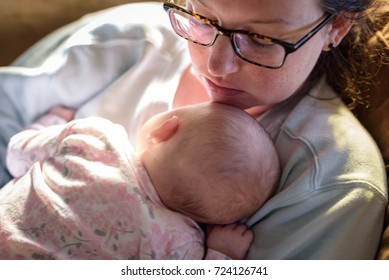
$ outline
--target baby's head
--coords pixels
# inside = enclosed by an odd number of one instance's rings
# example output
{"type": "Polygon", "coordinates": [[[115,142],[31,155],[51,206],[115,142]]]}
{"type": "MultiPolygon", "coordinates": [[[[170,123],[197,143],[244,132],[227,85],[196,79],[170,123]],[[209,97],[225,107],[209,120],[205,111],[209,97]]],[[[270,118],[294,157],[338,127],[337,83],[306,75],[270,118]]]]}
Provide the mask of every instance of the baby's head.
{"type": "Polygon", "coordinates": [[[204,103],[197,105],[184,107],[155,116],[145,123],[141,131],[138,143],[138,147],[141,152],[140,157],[162,201],[168,208],[189,216],[200,223],[219,224],[227,224],[246,218],[254,213],[273,193],[277,184],[280,171],[278,156],[270,138],[264,129],[252,117],[242,110],[231,106],[214,103],[204,103]]]}

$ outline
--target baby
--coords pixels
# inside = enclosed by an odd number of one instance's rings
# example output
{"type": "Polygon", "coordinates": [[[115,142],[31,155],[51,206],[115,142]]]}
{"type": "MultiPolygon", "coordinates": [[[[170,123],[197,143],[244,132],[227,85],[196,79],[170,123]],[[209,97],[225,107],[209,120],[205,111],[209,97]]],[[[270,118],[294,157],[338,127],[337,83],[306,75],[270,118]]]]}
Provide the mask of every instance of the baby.
{"type": "Polygon", "coordinates": [[[185,107],[154,116],[142,127],[138,138],[137,157],[128,142],[128,137],[122,127],[100,118],[90,118],[54,125],[67,119],[57,116],[66,113],[66,109],[56,109],[10,140],[7,162],[10,171],[16,178],[0,190],[0,259],[204,259],[244,258],[254,235],[244,225],[235,223],[252,215],[273,193],[278,182],[279,170],[278,156],[269,137],[261,126],[244,111],[227,105],[212,103],[198,105],[185,107]],[[203,232],[199,224],[221,225],[208,227],[205,247],[203,232]]]}

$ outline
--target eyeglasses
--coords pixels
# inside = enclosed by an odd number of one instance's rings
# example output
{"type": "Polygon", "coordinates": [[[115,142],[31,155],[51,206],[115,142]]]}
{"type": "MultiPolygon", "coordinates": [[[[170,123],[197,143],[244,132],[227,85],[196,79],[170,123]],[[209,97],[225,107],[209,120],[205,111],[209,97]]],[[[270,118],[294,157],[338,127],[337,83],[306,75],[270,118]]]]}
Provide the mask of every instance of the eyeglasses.
{"type": "Polygon", "coordinates": [[[163,7],[168,14],[173,28],[176,33],[183,38],[193,43],[208,47],[213,45],[219,35],[224,35],[229,37],[233,48],[237,56],[243,60],[258,66],[274,69],[282,68],[287,56],[297,50],[302,46],[325,26],[335,15],[331,13],[327,16],[315,27],[307,34],[296,43],[292,44],[281,40],[243,30],[234,30],[226,29],[218,25],[217,22],[173,4],[169,3],[164,3],[163,7]]]}

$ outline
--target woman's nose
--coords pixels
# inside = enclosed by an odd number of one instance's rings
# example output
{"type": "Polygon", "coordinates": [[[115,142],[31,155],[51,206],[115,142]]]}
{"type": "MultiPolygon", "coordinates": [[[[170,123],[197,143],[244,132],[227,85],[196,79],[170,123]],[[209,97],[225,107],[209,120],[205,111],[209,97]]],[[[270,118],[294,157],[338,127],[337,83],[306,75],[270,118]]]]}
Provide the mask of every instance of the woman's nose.
{"type": "Polygon", "coordinates": [[[239,71],[239,65],[240,61],[234,50],[228,37],[219,35],[216,39],[215,43],[210,47],[209,46],[208,69],[209,73],[215,77],[219,77],[227,75],[239,71]]]}

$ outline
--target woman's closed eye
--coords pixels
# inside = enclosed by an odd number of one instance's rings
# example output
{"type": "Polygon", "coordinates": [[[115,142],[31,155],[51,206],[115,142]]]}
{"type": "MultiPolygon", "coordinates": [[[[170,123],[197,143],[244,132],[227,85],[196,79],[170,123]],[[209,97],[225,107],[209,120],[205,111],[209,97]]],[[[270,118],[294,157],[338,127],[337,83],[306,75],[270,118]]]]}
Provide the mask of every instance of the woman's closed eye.
{"type": "Polygon", "coordinates": [[[271,47],[275,45],[272,41],[264,39],[264,38],[242,34],[241,39],[246,45],[251,47],[255,49],[258,48],[267,48],[271,47]]]}
{"type": "Polygon", "coordinates": [[[254,55],[259,52],[269,51],[273,49],[277,44],[269,40],[266,40],[260,37],[248,36],[250,35],[244,34],[239,34],[239,33],[235,35],[235,42],[236,42],[239,49],[242,53],[249,53],[254,55]]]}

